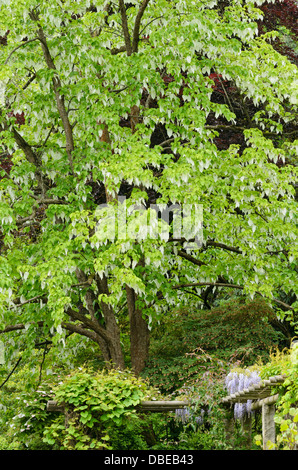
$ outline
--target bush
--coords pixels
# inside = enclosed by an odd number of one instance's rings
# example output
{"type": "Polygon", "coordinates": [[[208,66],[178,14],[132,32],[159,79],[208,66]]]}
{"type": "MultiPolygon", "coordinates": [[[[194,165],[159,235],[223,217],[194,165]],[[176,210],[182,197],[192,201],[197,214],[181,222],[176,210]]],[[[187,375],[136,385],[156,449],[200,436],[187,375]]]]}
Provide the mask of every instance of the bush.
{"type": "Polygon", "coordinates": [[[207,371],[210,366],[210,358],[215,361],[222,361],[232,363],[237,361],[241,362],[243,366],[252,364],[257,360],[268,361],[270,349],[278,345],[281,340],[281,334],[275,330],[269,322],[275,318],[273,310],[266,305],[264,301],[258,300],[248,303],[244,301],[240,302],[235,300],[226,303],[209,311],[181,311],[166,320],[153,331],[151,343],[150,357],[143,375],[149,377],[152,384],[160,389],[164,393],[171,393],[182,387],[185,382],[195,379],[207,371]],[[203,350],[207,355],[197,353],[203,350]]]}
{"type": "MultiPolygon", "coordinates": [[[[89,373],[86,369],[72,374],[60,385],[55,390],[55,396],[59,403],[63,403],[65,407],[66,418],[64,422],[60,417],[50,426],[44,430],[44,441],[56,448],[81,450],[90,449],[112,449],[111,435],[116,443],[116,432],[133,431],[136,425],[136,407],[148,394],[148,388],[144,381],[135,377],[128,371],[123,372],[114,370],[110,371],[102,371],[96,374],[89,373]]],[[[132,440],[136,441],[135,436],[132,440]]]]}

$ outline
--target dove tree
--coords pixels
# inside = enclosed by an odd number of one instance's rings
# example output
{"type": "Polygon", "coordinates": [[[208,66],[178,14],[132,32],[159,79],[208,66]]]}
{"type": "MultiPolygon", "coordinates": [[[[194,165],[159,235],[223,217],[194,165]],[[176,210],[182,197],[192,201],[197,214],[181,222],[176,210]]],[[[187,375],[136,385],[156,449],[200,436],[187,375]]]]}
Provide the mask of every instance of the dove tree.
{"type": "Polygon", "coordinates": [[[98,345],[106,363],[119,368],[127,366],[123,337],[128,334],[130,346],[130,365],[137,375],[141,372],[147,361],[151,326],[175,308],[194,300],[199,307],[208,305],[208,296],[215,289],[235,289],[250,298],[258,294],[274,305],[280,318],[287,314],[295,325],[298,305],[297,252],[297,152],[298,68],[273,48],[274,32],[259,34],[258,23],[262,20],[261,1],[239,0],[228,2],[213,0],[114,0],[53,0],[49,3],[35,0],[0,0],[0,97],[1,178],[0,183],[0,326],[3,343],[9,337],[14,350],[23,349],[28,355],[41,338],[66,347],[68,334],[83,335],[98,345]]]}

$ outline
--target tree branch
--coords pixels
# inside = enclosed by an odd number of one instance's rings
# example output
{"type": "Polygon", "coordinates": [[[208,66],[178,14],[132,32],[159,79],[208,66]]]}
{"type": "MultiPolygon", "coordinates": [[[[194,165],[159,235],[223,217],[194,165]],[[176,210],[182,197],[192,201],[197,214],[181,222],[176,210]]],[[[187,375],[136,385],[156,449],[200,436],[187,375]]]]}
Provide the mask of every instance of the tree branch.
{"type": "Polygon", "coordinates": [[[20,357],[17,361],[15,365],[4,381],[2,383],[0,386],[0,390],[2,388],[9,379],[14,372],[18,366],[22,359],[22,357],[20,357]]]}
{"type": "Polygon", "coordinates": [[[5,65],[7,64],[10,58],[13,54],[15,51],[24,46],[25,46],[30,43],[36,41],[40,39],[37,37],[29,40],[28,40],[14,48],[10,53],[6,60],[5,61],[5,65]]]}
{"type": "Polygon", "coordinates": [[[125,52],[126,50],[126,46],[122,46],[118,48],[114,48],[110,50],[111,54],[113,55],[117,55],[118,53],[125,52]]]}
{"type": "Polygon", "coordinates": [[[125,4],[123,0],[119,0],[119,7],[121,15],[122,23],[122,31],[123,29],[125,43],[127,55],[130,56],[132,53],[132,48],[131,39],[128,26],[126,11],[125,4]]]}
{"type": "MultiPolygon", "coordinates": [[[[97,327],[96,332],[92,321],[81,315],[76,312],[72,311],[70,315],[71,316],[76,319],[85,321],[83,325],[74,324],[66,322],[61,322],[61,326],[65,329],[71,332],[77,333],[88,337],[98,343],[97,335],[101,336],[104,340],[109,341],[109,338],[104,329],[102,328],[99,330],[97,327]]],[[[10,325],[6,326],[3,330],[0,330],[0,334],[8,333],[9,332],[22,330],[26,328],[25,324],[19,323],[20,324],[10,325]]],[[[42,327],[44,323],[43,321],[39,321],[35,323],[37,326],[42,327]]]]}
{"type": "Polygon", "coordinates": [[[89,329],[87,329],[80,325],[66,322],[62,322],[61,325],[63,328],[73,333],[77,333],[77,334],[85,336],[89,338],[93,341],[99,344],[97,333],[89,329]]]}
{"type": "Polygon", "coordinates": [[[58,205],[68,205],[69,203],[68,201],[52,199],[37,199],[39,204],[49,204],[58,205]]]}
{"type": "MultiPolygon", "coordinates": [[[[174,286],[171,287],[174,289],[181,289],[189,287],[211,286],[218,287],[223,287],[244,290],[244,287],[238,285],[226,283],[208,282],[197,282],[195,283],[181,284],[174,286]]],[[[256,294],[273,301],[276,303],[289,310],[293,310],[294,311],[293,307],[275,298],[270,299],[262,294],[256,290],[256,294]]]]}
{"type": "Polygon", "coordinates": [[[142,4],[141,4],[137,14],[136,16],[134,28],[133,32],[132,47],[132,53],[137,52],[138,50],[139,35],[140,29],[141,20],[148,4],[150,0],[143,0],[142,4]]]}
{"type": "Polygon", "coordinates": [[[222,243],[216,242],[209,240],[206,242],[206,246],[211,246],[224,249],[225,250],[233,252],[240,254],[242,254],[242,251],[238,248],[232,247],[222,243]]]}
{"type": "Polygon", "coordinates": [[[38,168],[41,164],[40,160],[36,153],[34,152],[32,148],[18,132],[14,127],[12,127],[12,131],[13,133],[14,139],[19,147],[22,149],[28,161],[33,164],[38,168]]]}
{"type": "Polygon", "coordinates": [[[84,326],[86,328],[93,331],[93,332],[97,334],[106,341],[109,342],[110,340],[109,336],[107,332],[104,328],[99,325],[99,323],[94,321],[83,314],[77,312],[70,308],[69,307],[66,311],[66,312],[72,319],[80,321],[84,326]]]}
{"type": "Polygon", "coordinates": [[[178,253],[179,256],[185,259],[186,259],[192,263],[199,266],[207,265],[206,263],[201,261],[186,253],[181,250],[179,250],[178,253]]]}
{"type": "MultiPolygon", "coordinates": [[[[65,105],[64,99],[64,95],[60,94],[61,82],[57,73],[52,80],[58,112],[62,122],[65,134],[66,140],[66,150],[72,174],[74,174],[72,153],[74,149],[74,143],[73,136],[72,127],[70,123],[65,105]]],[[[49,68],[57,72],[57,70],[49,50],[44,32],[41,26],[39,25],[38,33],[38,37],[41,43],[45,61],[48,67],[49,68]]]]}
{"type": "Polygon", "coordinates": [[[41,163],[39,156],[34,152],[32,148],[13,126],[12,131],[14,139],[19,148],[23,151],[28,161],[34,165],[36,169],[35,172],[38,184],[41,190],[43,195],[47,192],[48,186],[45,181],[45,177],[42,173],[40,169],[41,163]]]}
{"type": "Polygon", "coordinates": [[[26,300],[23,302],[21,302],[20,297],[17,298],[13,300],[13,302],[15,305],[16,306],[21,306],[25,305],[29,303],[33,303],[38,300],[38,301],[42,300],[45,303],[47,303],[48,300],[47,297],[43,294],[36,296],[30,299],[26,300]]]}
{"type": "Polygon", "coordinates": [[[234,284],[225,283],[207,282],[197,282],[195,283],[179,284],[175,286],[172,286],[173,289],[179,289],[185,287],[190,287],[209,286],[215,286],[222,287],[233,288],[243,290],[244,288],[243,286],[239,286],[234,284]]]}
{"type": "MultiPolygon", "coordinates": [[[[25,329],[25,324],[21,323],[18,323],[20,324],[10,325],[6,326],[3,330],[0,330],[0,334],[7,333],[7,332],[16,331],[20,330],[25,329]]],[[[37,326],[42,327],[44,323],[43,321],[40,321],[36,322],[37,326]]]]}
{"type": "Polygon", "coordinates": [[[36,76],[35,72],[28,80],[24,86],[21,88],[24,90],[35,80],[36,76]]]}

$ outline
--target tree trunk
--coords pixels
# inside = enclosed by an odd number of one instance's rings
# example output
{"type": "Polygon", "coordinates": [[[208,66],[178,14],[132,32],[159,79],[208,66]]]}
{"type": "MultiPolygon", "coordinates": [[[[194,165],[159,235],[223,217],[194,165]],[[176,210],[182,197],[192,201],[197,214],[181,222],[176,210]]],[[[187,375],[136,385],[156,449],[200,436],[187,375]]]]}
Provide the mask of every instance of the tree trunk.
{"type": "Polygon", "coordinates": [[[130,327],[130,343],[131,361],[131,365],[133,372],[138,376],[145,366],[146,362],[148,358],[149,348],[149,330],[148,325],[146,321],[143,317],[141,309],[136,308],[136,297],[135,293],[133,289],[126,285],[127,301],[129,315],[130,327]]]}
{"type": "MultiPolygon", "coordinates": [[[[120,338],[120,332],[113,309],[111,306],[103,302],[98,305],[98,300],[96,294],[90,289],[88,289],[85,295],[85,299],[87,310],[94,325],[94,331],[95,339],[94,339],[100,348],[105,362],[108,367],[125,368],[123,351],[122,350],[120,338]],[[104,321],[104,327],[102,324],[104,321]]],[[[90,286],[93,280],[93,279],[97,282],[98,293],[109,295],[109,291],[106,276],[102,280],[99,276],[95,276],[90,282],[90,286]]],[[[78,269],[76,271],[77,278],[81,282],[89,282],[85,273],[78,269]]],[[[73,311],[72,315],[77,315],[73,311]]]]}
{"type": "MultiPolygon", "coordinates": [[[[108,339],[105,343],[110,356],[110,360],[113,366],[117,368],[124,369],[125,367],[124,357],[121,344],[120,335],[120,330],[112,307],[104,302],[101,302],[101,309],[103,314],[105,325],[105,329],[108,335],[108,339]]],[[[106,277],[104,276],[102,279],[98,277],[96,279],[99,292],[109,295],[109,291],[106,277]]]]}

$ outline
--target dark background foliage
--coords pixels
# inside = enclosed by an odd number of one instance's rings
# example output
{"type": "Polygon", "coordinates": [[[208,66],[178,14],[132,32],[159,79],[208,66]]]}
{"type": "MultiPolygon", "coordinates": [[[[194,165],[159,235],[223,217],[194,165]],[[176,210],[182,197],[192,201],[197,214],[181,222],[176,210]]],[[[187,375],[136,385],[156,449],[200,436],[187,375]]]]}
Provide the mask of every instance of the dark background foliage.
{"type": "Polygon", "coordinates": [[[156,328],[152,336],[150,360],[144,373],[157,386],[164,392],[173,392],[184,385],[185,381],[194,380],[208,370],[218,369],[220,361],[224,361],[229,364],[238,362],[244,365],[251,365],[258,359],[266,361],[269,356],[270,349],[277,347],[285,341],[284,335],[276,329],[275,314],[273,310],[260,300],[248,302],[233,300],[210,310],[193,310],[178,312],[176,316],[167,319],[156,328]]]}

